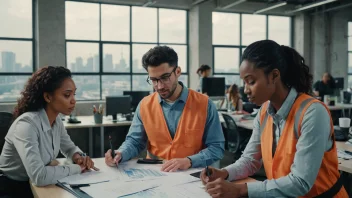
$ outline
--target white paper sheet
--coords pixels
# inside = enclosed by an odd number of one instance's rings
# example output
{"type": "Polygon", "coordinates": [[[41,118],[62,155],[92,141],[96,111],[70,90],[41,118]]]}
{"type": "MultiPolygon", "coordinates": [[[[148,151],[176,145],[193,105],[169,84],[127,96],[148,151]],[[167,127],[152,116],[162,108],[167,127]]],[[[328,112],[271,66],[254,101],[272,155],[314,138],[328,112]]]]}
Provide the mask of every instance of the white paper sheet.
{"type": "Polygon", "coordinates": [[[124,181],[112,180],[108,182],[104,183],[94,184],[88,187],[80,188],[85,192],[91,196],[96,197],[113,198],[125,196],[128,197],[134,195],[136,193],[147,190],[157,188],[155,187],[170,188],[179,185],[192,182],[199,181],[199,179],[186,174],[179,173],[181,174],[175,174],[170,176],[162,177],[153,180],[145,181],[124,181]]]}

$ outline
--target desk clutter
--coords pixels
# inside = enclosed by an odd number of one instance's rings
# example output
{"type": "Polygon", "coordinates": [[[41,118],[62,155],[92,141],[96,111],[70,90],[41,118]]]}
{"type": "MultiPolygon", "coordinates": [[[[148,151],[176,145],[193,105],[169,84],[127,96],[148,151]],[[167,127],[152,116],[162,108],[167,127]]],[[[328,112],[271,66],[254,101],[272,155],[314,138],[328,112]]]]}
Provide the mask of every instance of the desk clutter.
{"type": "MultiPolygon", "coordinates": [[[[127,197],[129,198],[134,197],[201,197],[210,197],[208,193],[204,190],[203,186],[199,178],[190,175],[190,171],[170,173],[160,171],[161,165],[149,164],[137,164],[135,159],[118,165],[118,168],[105,166],[101,167],[101,171],[93,171],[67,177],[59,180],[57,185],[77,197],[85,198],[86,197],[102,197],[106,198],[127,197]]],[[[199,169],[193,169],[193,173],[199,171],[199,169]]]]}

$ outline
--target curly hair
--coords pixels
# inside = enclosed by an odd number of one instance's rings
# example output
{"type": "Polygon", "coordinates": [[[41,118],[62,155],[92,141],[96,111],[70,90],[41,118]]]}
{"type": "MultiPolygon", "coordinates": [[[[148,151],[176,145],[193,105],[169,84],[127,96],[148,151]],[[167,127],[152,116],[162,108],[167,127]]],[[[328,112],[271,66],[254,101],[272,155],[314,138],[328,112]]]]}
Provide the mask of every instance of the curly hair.
{"type": "Polygon", "coordinates": [[[153,48],[152,48],[147,52],[143,55],[142,60],[142,64],[144,68],[148,71],[148,67],[150,66],[152,67],[156,67],[164,63],[168,63],[169,65],[173,67],[177,67],[178,65],[178,56],[176,52],[171,48],[167,46],[157,46],[153,48]]]}
{"type": "Polygon", "coordinates": [[[15,108],[13,113],[14,117],[14,121],[18,117],[24,113],[36,111],[42,108],[45,108],[46,104],[47,104],[43,96],[44,92],[52,93],[59,88],[64,80],[71,77],[71,72],[66,68],[62,66],[47,66],[42,68],[41,68],[32,75],[28,80],[23,90],[15,108]]]}
{"type": "Polygon", "coordinates": [[[247,60],[255,64],[255,67],[263,69],[266,74],[269,74],[272,70],[277,69],[281,72],[281,79],[287,87],[294,87],[298,92],[302,93],[311,94],[312,92],[312,76],[310,73],[309,68],[305,63],[304,58],[294,49],[287,46],[281,45],[281,46],[274,41],[270,40],[264,40],[251,43],[245,50],[242,57],[242,61],[247,60]]]}

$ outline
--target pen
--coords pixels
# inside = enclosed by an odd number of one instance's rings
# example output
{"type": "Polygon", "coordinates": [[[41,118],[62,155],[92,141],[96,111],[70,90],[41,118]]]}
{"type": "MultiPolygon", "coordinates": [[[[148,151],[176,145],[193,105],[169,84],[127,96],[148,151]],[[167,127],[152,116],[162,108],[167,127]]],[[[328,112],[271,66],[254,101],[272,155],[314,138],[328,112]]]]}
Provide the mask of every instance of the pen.
{"type": "MultiPolygon", "coordinates": [[[[96,167],[94,165],[92,169],[96,171],[98,171],[100,170],[96,167]]],[[[87,156],[86,153],[82,153],[82,157],[86,157],[87,156]]]]}
{"type": "Polygon", "coordinates": [[[97,111],[96,107],[97,106],[93,105],[93,113],[96,113],[97,111]]]}
{"type": "Polygon", "coordinates": [[[99,107],[98,111],[99,109],[98,113],[102,114],[102,103],[101,105],[100,103],[99,107]]]}
{"type": "Polygon", "coordinates": [[[206,176],[208,176],[208,178],[211,174],[209,170],[208,166],[206,166],[206,176]]]}
{"type": "MultiPolygon", "coordinates": [[[[112,143],[112,139],[110,135],[109,136],[109,144],[110,142],[111,155],[114,160],[115,157],[115,153],[113,149],[112,143]]],[[[118,166],[115,162],[115,164],[118,169],[118,166]]]]}

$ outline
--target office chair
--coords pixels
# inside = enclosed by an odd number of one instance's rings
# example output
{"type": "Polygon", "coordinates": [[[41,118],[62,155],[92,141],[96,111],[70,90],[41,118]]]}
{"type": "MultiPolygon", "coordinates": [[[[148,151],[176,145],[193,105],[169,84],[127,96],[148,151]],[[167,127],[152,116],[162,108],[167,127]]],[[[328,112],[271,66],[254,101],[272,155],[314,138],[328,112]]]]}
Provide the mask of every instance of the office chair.
{"type": "Polygon", "coordinates": [[[233,118],[227,114],[223,113],[222,115],[224,119],[226,126],[224,126],[227,139],[227,150],[234,154],[234,161],[235,161],[240,158],[240,157],[248,142],[251,135],[247,132],[238,128],[233,118]]]}
{"type": "Polygon", "coordinates": [[[1,151],[3,147],[5,142],[5,136],[6,136],[9,129],[12,123],[13,116],[12,113],[6,112],[0,112],[0,145],[1,151]]]}

